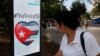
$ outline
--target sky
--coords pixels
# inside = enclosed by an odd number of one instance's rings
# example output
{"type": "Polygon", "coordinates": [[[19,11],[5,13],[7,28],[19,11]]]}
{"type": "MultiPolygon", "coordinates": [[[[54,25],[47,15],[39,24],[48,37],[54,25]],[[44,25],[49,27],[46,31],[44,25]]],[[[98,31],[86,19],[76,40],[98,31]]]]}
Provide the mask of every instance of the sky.
{"type": "MultiPolygon", "coordinates": [[[[91,12],[91,11],[94,7],[94,6],[90,4],[87,0],[83,0],[86,6],[87,10],[87,12],[91,12]]],[[[66,1],[64,0],[64,3],[63,3],[68,9],[69,11],[72,3],[73,2],[77,0],[70,0],[66,1]]]]}

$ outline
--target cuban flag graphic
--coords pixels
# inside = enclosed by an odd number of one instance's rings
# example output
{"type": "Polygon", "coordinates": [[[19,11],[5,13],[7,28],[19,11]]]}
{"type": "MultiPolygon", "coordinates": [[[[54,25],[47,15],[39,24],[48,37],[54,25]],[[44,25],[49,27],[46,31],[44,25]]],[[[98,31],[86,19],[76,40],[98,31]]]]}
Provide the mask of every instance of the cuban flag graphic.
{"type": "Polygon", "coordinates": [[[32,36],[37,35],[39,31],[39,26],[37,22],[33,21],[28,22],[22,21],[20,22],[18,22],[15,27],[15,34],[18,40],[23,44],[27,46],[30,45],[33,41],[34,43],[34,38],[32,38],[32,36]]]}

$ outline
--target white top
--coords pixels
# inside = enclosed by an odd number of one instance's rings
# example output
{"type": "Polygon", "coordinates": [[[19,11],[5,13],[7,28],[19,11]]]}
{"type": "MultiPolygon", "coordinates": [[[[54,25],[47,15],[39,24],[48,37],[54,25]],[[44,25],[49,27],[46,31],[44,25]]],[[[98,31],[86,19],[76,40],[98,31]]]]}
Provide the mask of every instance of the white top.
{"type": "MultiPolygon", "coordinates": [[[[80,35],[82,31],[83,30],[76,30],[76,32],[74,40],[70,43],[68,44],[67,40],[68,42],[67,37],[66,33],[65,35],[64,33],[62,40],[60,47],[61,52],[62,51],[63,56],[86,56],[84,53],[84,52],[81,45],[80,39],[80,35]]],[[[94,36],[88,32],[85,32],[83,36],[84,38],[85,43],[85,47],[87,55],[88,56],[96,56],[99,52],[100,54],[100,48],[94,36]]]]}

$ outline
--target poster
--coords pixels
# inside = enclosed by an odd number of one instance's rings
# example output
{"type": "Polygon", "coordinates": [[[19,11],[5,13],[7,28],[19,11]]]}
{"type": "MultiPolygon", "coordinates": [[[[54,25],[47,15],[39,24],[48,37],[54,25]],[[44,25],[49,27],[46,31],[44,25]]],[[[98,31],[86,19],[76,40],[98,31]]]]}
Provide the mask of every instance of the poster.
{"type": "Polygon", "coordinates": [[[14,14],[13,12],[14,16],[14,56],[22,56],[38,52],[40,52],[40,0],[13,0],[14,8],[13,6],[14,14]]]}

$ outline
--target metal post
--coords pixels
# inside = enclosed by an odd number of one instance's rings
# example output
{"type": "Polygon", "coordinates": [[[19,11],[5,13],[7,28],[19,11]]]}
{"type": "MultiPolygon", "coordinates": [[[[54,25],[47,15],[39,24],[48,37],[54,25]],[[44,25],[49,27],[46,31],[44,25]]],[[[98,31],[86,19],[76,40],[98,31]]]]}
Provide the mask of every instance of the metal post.
{"type": "Polygon", "coordinates": [[[64,0],[59,1],[61,2],[61,11],[63,8],[63,4],[64,0]]]}

